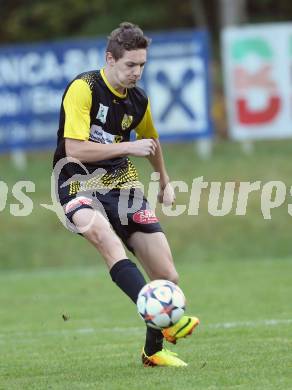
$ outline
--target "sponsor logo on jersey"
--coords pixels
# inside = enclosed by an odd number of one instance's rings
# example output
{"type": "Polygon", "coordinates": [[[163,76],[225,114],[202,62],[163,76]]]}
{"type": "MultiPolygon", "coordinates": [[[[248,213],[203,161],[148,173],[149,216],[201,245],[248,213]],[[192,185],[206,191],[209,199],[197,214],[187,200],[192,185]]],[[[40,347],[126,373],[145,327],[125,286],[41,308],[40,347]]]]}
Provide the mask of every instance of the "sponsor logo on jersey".
{"type": "Polygon", "coordinates": [[[124,114],[124,117],[123,117],[121,125],[122,129],[123,130],[124,130],[128,129],[131,125],[133,121],[133,117],[132,115],[124,114]]]}
{"type": "Polygon", "coordinates": [[[101,121],[102,124],[103,122],[103,125],[106,121],[107,114],[109,109],[109,107],[104,105],[100,103],[99,104],[99,108],[96,118],[101,121]]]}
{"type": "Polygon", "coordinates": [[[141,210],[137,212],[133,215],[133,221],[140,224],[148,224],[157,223],[158,221],[158,219],[155,214],[153,210],[149,210],[145,209],[147,210],[141,210]]]}
{"type": "Polygon", "coordinates": [[[66,204],[65,211],[66,214],[71,211],[77,208],[82,205],[91,205],[92,203],[92,199],[81,196],[73,199],[66,204]]]}
{"type": "Polygon", "coordinates": [[[115,138],[115,136],[103,130],[102,127],[96,125],[92,125],[90,129],[90,135],[89,139],[95,141],[99,143],[106,144],[113,143],[115,138]]]}
{"type": "Polygon", "coordinates": [[[116,135],[114,139],[114,142],[117,143],[118,143],[122,142],[123,138],[123,136],[121,135],[116,135]]]}

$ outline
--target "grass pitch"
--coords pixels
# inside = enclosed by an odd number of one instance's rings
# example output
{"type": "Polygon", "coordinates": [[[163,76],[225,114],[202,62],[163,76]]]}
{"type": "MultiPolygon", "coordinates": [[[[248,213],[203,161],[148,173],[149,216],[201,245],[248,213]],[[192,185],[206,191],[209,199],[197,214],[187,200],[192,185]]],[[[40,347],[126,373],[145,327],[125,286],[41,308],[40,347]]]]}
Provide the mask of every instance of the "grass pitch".
{"type": "MultiPolygon", "coordinates": [[[[172,180],[183,180],[190,186],[194,178],[201,176],[207,181],[260,181],[264,184],[272,180],[285,182],[287,189],[286,201],[272,211],[272,220],[264,220],[260,208],[260,193],[253,193],[249,199],[246,216],[235,216],[235,203],[229,216],[215,218],[207,212],[208,189],[202,191],[201,205],[198,216],[166,217],[160,213],[161,220],[168,237],[181,278],[181,285],[188,299],[188,313],[196,315],[201,319],[201,325],[193,336],[170,348],[190,365],[185,369],[146,369],[141,366],[140,353],[144,340],[144,326],[137,314],[134,305],[113,284],[95,250],[84,239],[74,236],[64,228],[53,213],[41,207],[42,203],[51,203],[50,196],[51,157],[46,154],[31,154],[26,172],[15,172],[8,158],[0,157],[1,178],[8,186],[8,199],[0,195],[0,390],[61,389],[136,390],[145,389],[170,390],[185,389],[292,390],[292,293],[291,218],[287,210],[292,201],[290,191],[291,183],[291,143],[284,141],[256,143],[253,155],[244,155],[237,143],[217,143],[212,158],[207,161],[200,161],[193,152],[193,145],[164,145],[165,157],[172,180]],[[13,185],[19,180],[29,180],[35,183],[35,192],[27,194],[33,201],[33,211],[28,217],[13,217],[10,212],[10,205],[18,202],[12,194],[13,185]]],[[[146,187],[150,176],[150,170],[141,158],[136,163],[146,187]]],[[[177,205],[189,202],[188,194],[180,193],[177,197],[177,205]]]]}
{"type": "MultiPolygon", "coordinates": [[[[257,191],[250,195],[247,206],[247,213],[244,217],[235,215],[237,195],[235,193],[232,211],[225,217],[213,217],[208,211],[209,188],[203,190],[198,215],[189,215],[185,212],[177,217],[169,217],[162,214],[157,206],[157,211],[169,239],[174,256],[177,261],[201,260],[208,261],[215,259],[247,259],[286,258],[291,256],[291,217],[288,213],[288,204],[292,204],[290,189],[292,184],[291,173],[291,144],[285,141],[257,142],[253,155],[244,155],[238,144],[227,142],[215,144],[213,156],[209,161],[202,161],[197,158],[192,144],[164,145],[165,157],[171,180],[183,180],[189,187],[189,193],[177,193],[177,204],[189,205],[192,180],[203,175],[206,182],[247,181],[252,182],[261,181],[262,185],[271,181],[282,181],[287,187],[286,199],[284,203],[271,211],[272,220],[264,220],[260,206],[261,192],[257,191]]],[[[5,205],[0,194],[0,254],[0,269],[37,268],[51,266],[96,265],[96,252],[82,239],[78,239],[65,229],[54,213],[39,205],[51,203],[51,192],[50,183],[52,154],[33,154],[29,156],[27,170],[23,172],[16,172],[8,159],[0,157],[1,175],[0,182],[4,181],[8,186],[8,197],[5,205]],[[13,186],[19,180],[29,180],[35,183],[35,192],[26,194],[33,201],[33,211],[28,217],[13,217],[10,212],[10,205],[19,203],[12,194],[13,186]]],[[[145,159],[134,159],[147,193],[151,170],[145,159]]]]}
{"type": "Polygon", "coordinates": [[[291,353],[292,347],[291,284],[292,260],[268,259],[264,262],[255,260],[245,261],[193,262],[178,264],[182,286],[188,299],[188,311],[201,317],[201,324],[191,337],[168,347],[189,363],[188,367],[179,369],[159,368],[143,368],[140,361],[140,353],[144,338],[144,325],[136,313],[135,307],[110,280],[103,265],[81,269],[55,269],[36,271],[4,271],[0,277],[0,345],[1,351],[0,374],[0,390],[35,389],[132,389],[155,388],[160,390],[181,389],[284,389],[292,389],[292,366],[291,353]]]}

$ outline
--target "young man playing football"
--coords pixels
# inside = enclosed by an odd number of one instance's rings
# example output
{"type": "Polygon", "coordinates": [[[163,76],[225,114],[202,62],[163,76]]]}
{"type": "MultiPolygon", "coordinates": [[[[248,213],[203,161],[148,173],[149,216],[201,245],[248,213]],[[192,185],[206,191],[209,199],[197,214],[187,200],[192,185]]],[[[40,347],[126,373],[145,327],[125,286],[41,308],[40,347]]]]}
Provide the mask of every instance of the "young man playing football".
{"type": "MultiPolygon", "coordinates": [[[[61,161],[66,161],[56,179],[58,197],[67,218],[68,224],[95,246],[107,264],[112,280],[136,303],[139,291],[146,283],[142,274],[134,263],[128,259],[122,243],[137,257],[150,279],[167,279],[177,284],[178,277],[167,240],[156,217],[141,190],[136,170],[127,156],[147,157],[154,170],[159,173],[160,181],[159,201],[171,206],[175,198],[165,167],[157,132],[153,124],[149,100],[144,91],[136,86],[141,76],[146,62],[147,50],[150,41],[138,26],[124,22],[109,35],[106,51],[106,66],[99,71],[90,71],[77,76],[68,86],[63,96],[60,115],[60,123],[58,133],[58,142],[54,157],[54,168],[61,161]],[[134,141],[130,141],[130,133],[134,129],[138,138],[134,141]],[[131,206],[137,201],[138,209],[134,211],[131,206]],[[126,202],[121,201],[126,195],[126,202]],[[84,176],[84,169],[88,174],[84,176]]],[[[145,345],[142,352],[142,361],[145,366],[185,366],[186,364],[174,354],[163,348],[163,338],[173,343],[191,333],[199,321],[196,317],[183,316],[177,324],[161,331],[147,327],[145,345]]]]}

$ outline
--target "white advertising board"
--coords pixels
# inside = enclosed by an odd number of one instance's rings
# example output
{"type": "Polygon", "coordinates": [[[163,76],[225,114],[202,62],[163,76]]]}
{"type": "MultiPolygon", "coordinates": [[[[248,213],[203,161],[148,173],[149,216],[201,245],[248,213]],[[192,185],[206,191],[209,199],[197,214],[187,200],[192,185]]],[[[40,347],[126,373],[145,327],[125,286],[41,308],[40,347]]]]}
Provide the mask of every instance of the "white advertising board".
{"type": "Polygon", "coordinates": [[[230,137],[239,140],[292,137],[292,23],[287,23],[279,24],[265,24],[226,28],[222,34],[222,52],[224,67],[224,77],[229,130],[230,137]]]}

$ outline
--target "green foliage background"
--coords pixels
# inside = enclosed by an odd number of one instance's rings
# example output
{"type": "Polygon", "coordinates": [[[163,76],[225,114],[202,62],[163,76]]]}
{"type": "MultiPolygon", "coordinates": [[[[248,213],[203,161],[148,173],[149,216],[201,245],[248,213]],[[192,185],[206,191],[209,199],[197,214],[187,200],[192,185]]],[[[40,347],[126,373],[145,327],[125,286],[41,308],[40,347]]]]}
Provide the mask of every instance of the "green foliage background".
{"type": "MultiPolygon", "coordinates": [[[[0,31],[0,43],[5,43],[59,39],[65,37],[93,36],[107,34],[123,20],[135,22],[147,30],[158,30],[195,27],[203,20],[197,15],[202,11],[204,22],[216,38],[219,26],[219,0],[185,0],[181,1],[173,0],[148,1],[144,0],[98,0],[85,2],[78,0],[29,0],[25,1],[19,0],[1,0],[0,5],[1,18],[0,31]]],[[[292,2],[288,0],[246,0],[248,21],[290,21],[292,14],[292,2]]]]}

